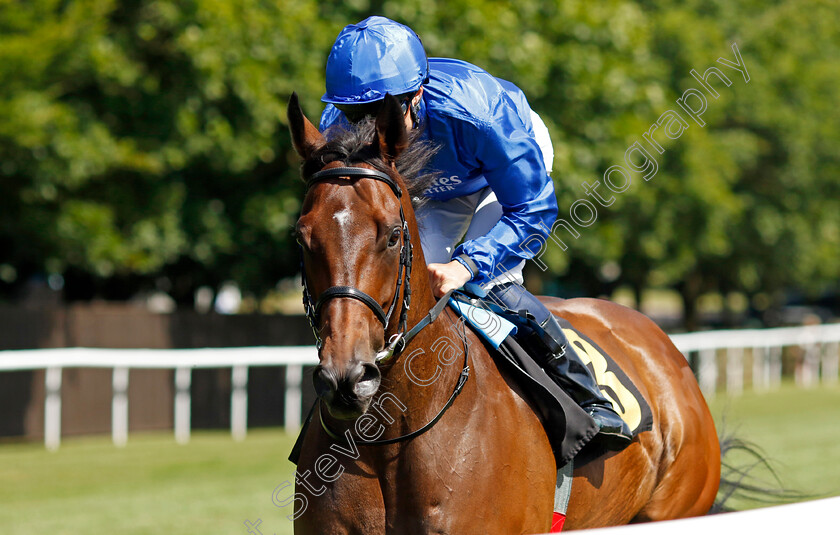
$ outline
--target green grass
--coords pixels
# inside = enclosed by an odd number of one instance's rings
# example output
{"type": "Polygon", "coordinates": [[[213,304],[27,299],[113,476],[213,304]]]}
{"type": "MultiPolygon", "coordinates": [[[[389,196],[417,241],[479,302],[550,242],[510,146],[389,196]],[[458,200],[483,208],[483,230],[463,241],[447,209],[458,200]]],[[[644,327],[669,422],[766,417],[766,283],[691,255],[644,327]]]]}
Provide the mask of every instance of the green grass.
{"type": "MultiPolygon", "coordinates": [[[[115,448],[108,437],[65,439],[57,453],[46,452],[41,444],[0,444],[0,534],[63,534],[246,534],[245,520],[262,519],[262,534],[291,534],[290,507],[278,508],[272,504],[272,492],[279,484],[293,479],[293,466],[286,459],[294,438],[277,430],[252,430],[244,442],[234,443],[227,432],[194,432],[190,444],[178,446],[170,433],[132,434],[126,448],[115,448]]],[[[710,404],[716,419],[725,414],[728,429],[742,438],[758,444],[775,463],[784,484],[804,492],[823,495],[840,495],[840,388],[797,389],[785,384],[779,391],[763,394],[748,393],[731,399],[720,393],[710,404]]],[[[288,488],[279,495],[284,499],[292,493],[288,488]]]]}
{"type": "MultiPolygon", "coordinates": [[[[291,513],[291,507],[279,508],[272,504],[272,492],[280,483],[293,480],[294,466],[286,459],[295,438],[276,430],[250,431],[246,441],[235,443],[225,432],[195,432],[189,445],[177,446],[171,433],[130,435],[126,448],[115,448],[107,437],[65,439],[57,453],[48,453],[40,444],[8,444],[0,446],[0,533],[5,534],[168,534],[247,534],[243,521],[262,519],[261,531],[265,534],[292,534],[291,523],[283,516],[291,513]]],[[[279,496],[284,499],[293,492],[286,489],[279,496]]]]}
{"type": "MultiPolygon", "coordinates": [[[[779,390],[763,393],[747,392],[739,396],[730,396],[720,393],[709,403],[720,433],[722,421],[725,431],[759,446],[770,461],[785,488],[820,497],[840,495],[840,387],[824,386],[806,390],[797,388],[791,384],[784,384],[779,390]]],[[[738,509],[763,505],[758,503],[734,501],[738,509]]],[[[756,471],[767,482],[773,481],[768,472],[756,471]]],[[[736,456],[737,461],[745,458],[736,456]]]]}

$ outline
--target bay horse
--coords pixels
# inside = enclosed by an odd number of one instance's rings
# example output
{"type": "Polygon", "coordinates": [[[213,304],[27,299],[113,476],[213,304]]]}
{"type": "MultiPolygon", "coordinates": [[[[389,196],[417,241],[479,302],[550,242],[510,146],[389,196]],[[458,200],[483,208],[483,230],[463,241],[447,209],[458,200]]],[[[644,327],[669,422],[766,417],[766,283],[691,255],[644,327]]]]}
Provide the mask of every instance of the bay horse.
{"type": "MultiPolygon", "coordinates": [[[[316,335],[320,363],[312,374],[320,404],[304,434],[296,473],[296,534],[503,534],[548,532],[551,526],[557,466],[545,431],[523,392],[502,371],[473,331],[460,327],[454,312],[435,304],[421,247],[410,247],[419,234],[413,206],[427,185],[417,175],[428,147],[410,140],[398,100],[388,96],[374,120],[327,140],[305,116],[295,94],[289,101],[288,116],[294,147],[303,160],[302,173],[308,187],[295,231],[301,247],[305,305],[316,335]],[[353,431],[365,440],[379,440],[375,446],[354,438],[353,431]],[[443,340],[449,351],[439,352],[443,340]]],[[[565,318],[612,356],[647,400],[653,413],[653,430],[640,433],[625,450],[606,454],[575,470],[565,528],[576,529],[705,515],[713,504],[720,480],[720,449],[712,417],[685,358],[655,324],[640,313],[604,300],[541,298],[555,315],[565,318]]]]}

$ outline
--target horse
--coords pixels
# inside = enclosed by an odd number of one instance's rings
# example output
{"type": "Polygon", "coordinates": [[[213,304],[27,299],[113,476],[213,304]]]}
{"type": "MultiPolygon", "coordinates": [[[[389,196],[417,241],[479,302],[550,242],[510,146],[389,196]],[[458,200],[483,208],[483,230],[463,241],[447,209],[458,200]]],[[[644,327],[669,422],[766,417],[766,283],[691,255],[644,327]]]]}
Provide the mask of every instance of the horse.
{"type": "MultiPolygon", "coordinates": [[[[296,476],[295,534],[486,534],[545,533],[551,528],[557,468],[548,436],[526,395],[492,357],[476,334],[433,297],[422,249],[410,245],[419,234],[414,204],[422,202],[423,168],[430,148],[410,137],[399,102],[389,95],[374,118],[361,126],[326,138],[306,117],[295,94],[287,107],[293,147],[303,160],[301,168],[307,187],[295,233],[301,248],[305,306],[317,340],[319,363],[312,373],[319,404],[304,432],[296,476]]],[[[662,330],[643,314],[605,300],[580,298],[566,300],[544,297],[545,304],[608,352],[628,375],[651,406],[654,428],[638,434],[625,450],[606,453],[575,470],[565,527],[577,529],[705,515],[713,504],[720,480],[720,449],[712,417],[687,361],[662,330]]]]}

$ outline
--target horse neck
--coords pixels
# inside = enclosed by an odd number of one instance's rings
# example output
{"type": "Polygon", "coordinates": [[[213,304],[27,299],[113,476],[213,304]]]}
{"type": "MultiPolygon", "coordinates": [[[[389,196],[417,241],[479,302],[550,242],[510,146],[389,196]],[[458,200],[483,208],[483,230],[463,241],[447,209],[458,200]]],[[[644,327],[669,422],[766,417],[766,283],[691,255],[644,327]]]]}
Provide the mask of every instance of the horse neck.
{"type": "MultiPolygon", "coordinates": [[[[393,394],[409,408],[406,412],[405,429],[389,431],[388,435],[413,430],[424,424],[439,411],[451,394],[461,372],[465,347],[461,332],[462,326],[451,311],[445,309],[435,321],[426,326],[405,348],[392,364],[383,370],[383,389],[393,394]]],[[[403,207],[414,249],[411,279],[411,304],[406,324],[409,329],[419,323],[437,303],[431,289],[429,273],[420,243],[417,221],[409,201],[404,201],[403,207]]]]}
{"type": "MultiPolygon", "coordinates": [[[[422,248],[419,230],[415,213],[410,201],[410,196],[403,182],[403,194],[401,200],[405,218],[411,238],[413,256],[410,281],[411,281],[411,305],[407,317],[407,325],[409,329],[421,321],[435,305],[437,301],[432,292],[429,273],[422,248]]],[[[442,329],[441,322],[434,322],[421,331],[421,335],[438,332],[442,329]]]]}

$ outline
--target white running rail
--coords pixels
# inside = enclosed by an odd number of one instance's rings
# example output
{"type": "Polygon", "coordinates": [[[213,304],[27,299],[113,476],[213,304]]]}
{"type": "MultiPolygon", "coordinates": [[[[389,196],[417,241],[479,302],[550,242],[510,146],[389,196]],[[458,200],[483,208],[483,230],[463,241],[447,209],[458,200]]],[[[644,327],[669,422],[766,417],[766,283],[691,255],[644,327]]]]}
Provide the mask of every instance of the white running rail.
{"type": "MultiPolygon", "coordinates": [[[[247,429],[247,392],[248,368],[255,366],[286,366],[284,426],[295,431],[301,424],[301,386],[303,366],[318,364],[315,346],[268,347],[181,349],[119,349],[73,348],[0,351],[0,371],[31,370],[44,369],[46,390],[44,432],[46,448],[53,450],[59,447],[61,434],[61,388],[63,368],[109,368],[113,370],[112,419],[112,437],[115,445],[125,445],[128,435],[128,387],[131,368],[175,369],[174,426],[176,441],[186,443],[190,438],[191,370],[197,368],[231,368],[232,387],[231,400],[231,432],[235,440],[244,439],[247,429]]],[[[672,335],[671,339],[685,356],[694,351],[699,353],[698,380],[706,395],[714,395],[719,375],[717,363],[718,351],[725,351],[726,390],[735,394],[743,390],[745,350],[751,352],[753,365],[753,384],[755,388],[770,388],[781,382],[781,358],[783,346],[801,346],[805,352],[796,380],[803,386],[813,385],[821,375],[824,382],[837,383],[840,366],[840,324],[754,330],[710,331],[672,335]]]]}
{"type": "Polygon", "coordinates": [[[699,358],[696,371],[701,388],[708,397],[714,395],[718,381],[718,352],[724,351],[725,380],[727,393],[738,394],[744,389],[744,367],[745,353],[750,352],[752,359],[752,385],[756,390],[765,390],[778,386],[782,375],[782,351],[784,347],[796,346],[802,348],[801,362],[796,369],[796,383],[804,387],[814,386],[821,376],[824,383],[835,384],[840,374],[840,324],[762,329],[705,331],[671,335],[671,340],[687,358],[690,352],[697,352],[699,358]]]}
{"type": "Polygon", "coordinates": [[[836,524],[837,512],[840,508],[840,496],[824,499],[723,514],[677,520],[637,524],[580,531],[587,535],[672,535],[676,533],[681,535],[736,534],[755,533],[763,535],[782,535],[827,533],[836,532],[836,524]]]}
{"type": "Polygon", "coordinates": [[[46,391],[44,429],[45,445],[50,451],[59,448],[61,433],[61,385],[63,368],[113,368],[112,423],[112,440],[119,447],[126,443],[128,434],[128,389],[130,368],[161,369],[175,369],[174,427],[176,442],[187,443],[190,437],[191,381],[191,370],[197,368],[231,368],[232,380],[231,405],[231,431],[234,439],[241,440],[245,437],[247,426],[247,391],[248,369],[254,366],[286,366],[284,426],[289,429],[297,429],[301,424],[302,393],[301,388],[303,366],[318,364],[315,346],[283,346],[277,347],[216,348],[166,350],[162,349],[122,349],[72,348],[0,351],[0,372],[7,371],[44,369],[46,391]]]}

